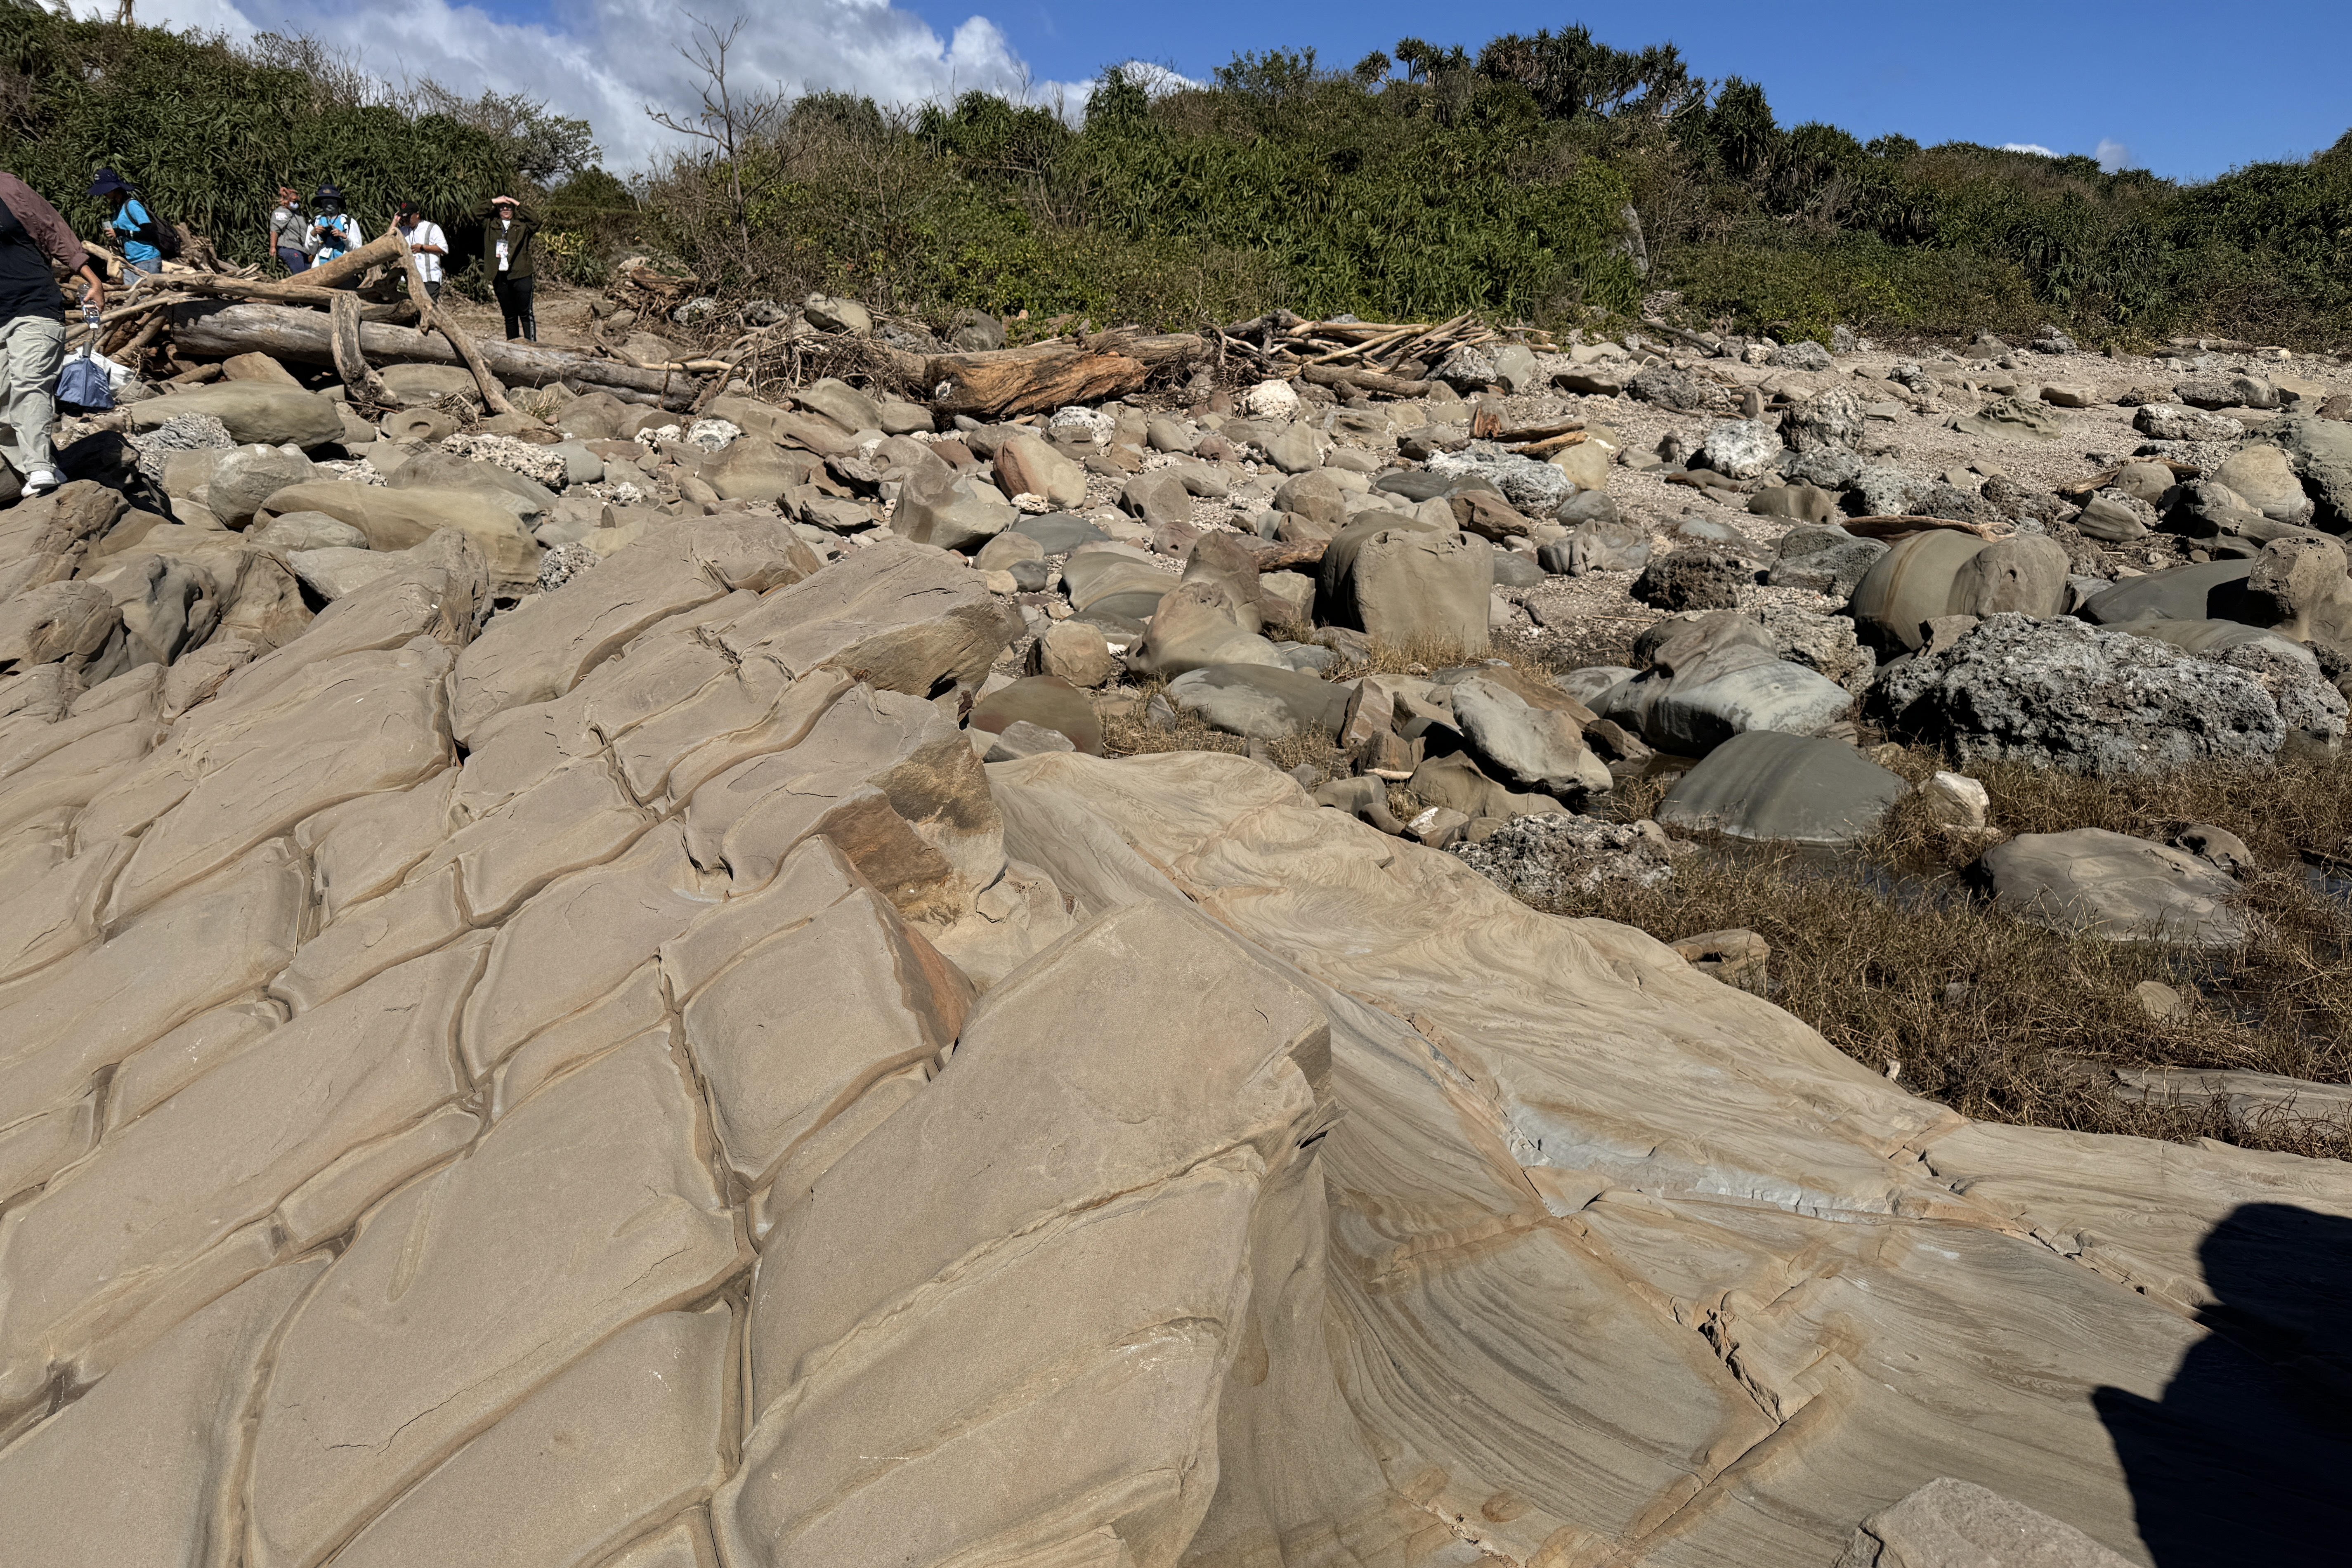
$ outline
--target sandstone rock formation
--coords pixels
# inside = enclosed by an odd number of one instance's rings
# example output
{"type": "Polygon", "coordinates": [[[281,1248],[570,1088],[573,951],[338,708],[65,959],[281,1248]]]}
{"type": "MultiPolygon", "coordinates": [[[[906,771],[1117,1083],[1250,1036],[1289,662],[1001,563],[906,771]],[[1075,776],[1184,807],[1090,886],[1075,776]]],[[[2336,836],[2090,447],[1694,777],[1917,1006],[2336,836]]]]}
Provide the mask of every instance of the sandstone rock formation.
{"type": "MultiPolygon", "coordinates": [[[[2349,1451],[2333,1411],[2352,1175],[2342,1163],[1979,1122],[1908,1092],[1779,1009],[1625,926],[1540,914],[1474,871],[1576,847],[1594,875],[1655,886],[1686,850],[1659,826],[1568,816],[1673,751],[1664,821],[1816,845],[1851,841],[1907,790],[1853,745],[1841,638],[1725,609],[1657,626],[1557,684],[1483,655],[1544,550],[1587,582],[1640,566],[1650,534],[1591,501],[1615,437],[1564,465],[1482,448],[1429,468],[1344,466],[1352,401],[1310,429],[1291,384],[1270,380],[1214,427],[1076,408],[1031,426],[933,430],[930,410],[820,382],[789,411],[730,394],[706,408],[740,437],[598,394],[558,410],[583,466],[559,496],[467,453],[379,453],[412,483],[331,457],[328,400],[266,384],[175,394],[267,455],[204,447],[223,511],[171,521],[90,479],[0,516],[0,1563],[1035,1568],[1893,1567],[2024,1540],[2041,1562],[2175,1564],[2259,1516],[2265,1546],[2326,1539],[2349,1451]],[[1102,756],[1117,725],[1198,721],[1259,752],[1102,756]],[[1295,475],[1229,526],[1192,510],[1246,476],[1217,449],[1295,475]],[[1283,745],[1341,759],[1316,795],[1267,760],[1283,745]],[[1029,507],[1092,494],[1094,521],[1029,507]]],[[[2001,756],[2134,767],[2235,700],[2239,755],[2340,736],[2343,710],[2291,631],[2134,617],[2132,632],[2057,621],[2067,544],[1894,521],[1895,546],[1817,526],[1787,575],[1860,595],[1908,659],[1879,684],[1905,721],[2001,756]]],[[[2091,846],[2013,840],[1987,858],[1998,896],[2050,921],[2136,936],[2185,899],[2220,931],[2234,881],[2214,860],[2108,835],[2091,846]]],[[[2336,604],[2340,556],[2302,545],[2273,553],[2281,616],[2336,604]]],[[[1657,407],[1720,410],[1726,389],[1661,361],[1622,379],[1657,407]]],[[[1828,389],[1794,425],[1827,466],[1866,417],[1856,394],[1828,389]]],[[[1526,383],[1534,355],[1504,343],[1445,373],[1526,383]]],[[[2325,431],[2281,447],[2306,484],[2333,449],[2325,431]]],[[[1731,595],[1784,593],[1709,547],[1731,595]]],[[[1784,460],[1749,419],[1731,469],[1784,460]]]]}

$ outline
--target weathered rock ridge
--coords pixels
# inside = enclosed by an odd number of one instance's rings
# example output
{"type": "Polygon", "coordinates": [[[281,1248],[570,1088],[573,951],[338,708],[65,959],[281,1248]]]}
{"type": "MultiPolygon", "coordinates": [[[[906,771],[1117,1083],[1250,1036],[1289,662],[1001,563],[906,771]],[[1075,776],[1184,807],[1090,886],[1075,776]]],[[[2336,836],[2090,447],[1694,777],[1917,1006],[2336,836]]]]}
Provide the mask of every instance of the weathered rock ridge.
{"type": "Polygon", "coordinates": [[[785,524],[739,516],[677,522],[473,636],[497,567],[463,542],[395,567],[241,662],[134,665],[75,694],[34,669],[0,685],[0,850],[13,872],[0,944],[0,1561],[46,1563],[784,1565],[1824,1564],[1914,1490],[1948,1476],[2049,1515],[2136,1562],[2153,1559],[2111,1414],[2132,1401],[2223,1516],[2327,1495],[2346,1452],[2273,1377],[2265,1346],[2322,1344],[2325,1298],[2262,1317],[2214,1278],[2209,1236],[2251,1205],[2352,1218],[2352,1178],[2332,1163],[1979,1124],[1894,1088],[1789,1017],[1625,928],[1535,914],[1453,859],[1316,805],[1291,777],[1233,755],[978,760],[958,706],[1018,628],[971,571],[925,545],[886,542],[823,566],[785,524]],[[2234,1427],[2168,1408],[2167,1382],[2194,1356],[2243,1363],[2234,1427]],[[2200,1325],[2219,1304],[2257,1318],[2234,1338],[2200,1325]]]}

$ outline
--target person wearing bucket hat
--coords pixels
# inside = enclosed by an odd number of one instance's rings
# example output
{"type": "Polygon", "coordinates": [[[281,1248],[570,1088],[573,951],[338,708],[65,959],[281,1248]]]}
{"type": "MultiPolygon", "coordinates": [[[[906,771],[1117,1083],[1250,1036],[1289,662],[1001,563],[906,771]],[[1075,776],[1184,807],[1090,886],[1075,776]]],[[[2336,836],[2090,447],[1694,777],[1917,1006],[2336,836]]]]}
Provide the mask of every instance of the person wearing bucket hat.
{"type": "Polygon", "coordinates": [[[155,220],[134,189],[111,167],[100,167],[87,195],[109,203],[113,213],[109,225],[118,237],[126,268],[144,277],[161,274],[164,257],[159,244],[155,220]]]}
{"type": "Polygon", "coordinates": [[[341,256],[357,247],[360,240],[354,220],[345,212],[342,193],[331,183],[320,185],[312,199],[314,213],[310,231],[315,247],[311,265],[320,265],[341,256]]]}
{"type": "Polygon", "coordinates": [[[504,317],[507,338],[510,342],[520,336],[536,342],[536,324],[533,305],[535,216],[511,197],[500,194],[476,209],[476,216],[485,219],[485,258],[489,264],[494,291],[504,317]]]}
{"type": "Polygon", "coordinates": [[[88,253],[65,217],[11,173],[0,172],[0,420],[6,424],[12,439],[0,452],[21,478],[26,494],[46,494],[64,483],[55,463],[50,430],[56,420],[56,385],[63,361],[65,325],[57,275],[71,272],[84,280],[82,303],[86,311],[101,310],[105,300],[104,286],[88,253]]]}

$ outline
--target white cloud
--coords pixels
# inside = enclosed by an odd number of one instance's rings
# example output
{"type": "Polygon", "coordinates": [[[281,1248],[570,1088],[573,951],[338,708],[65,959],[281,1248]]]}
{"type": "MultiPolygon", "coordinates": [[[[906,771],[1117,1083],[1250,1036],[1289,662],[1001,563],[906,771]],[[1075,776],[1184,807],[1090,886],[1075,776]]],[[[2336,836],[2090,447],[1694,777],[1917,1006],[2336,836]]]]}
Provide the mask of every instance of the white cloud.
{"type": "Polygon", "coordinates": [[[2017,153],[2023,153],[2053,157],[2058,155],[2051,149],[2036,142],[2002,142],[2000,150],[2017,153]]]}
{"type": "MultiPolygon", "coordinates": [[[[688,6],[670,0],[585,0],[560,8],[561,26],[499,22],[477,6],[439,0],[144,0],[138,12],[143,23],[248,36],[263,31],[311,33],[331,45],[357,52],[366,66],[394,81],[429,77],[460,92],[521,91],[592,122],[610,165],[630,168],[681,142],[646,118],[646,104],[684,113],[698,102],[700,73],[677,49],[694,36],[688,6]]],[[[730,58],[730,78],[749,89],[847,90],[897,104],[918,102],[979,89],[1049,104],[1062,101],[1072,119],[1083,105],[1087,83],[1036,83],[996,23],[974,15],[944,38],[921,18],[881,0],[773,0],[752,8],[740,0],[701,0],[690,9],[725,27],[740,5],[751,16],[730,58]]],[[[92,0],[78,8],[112,11],[111,0],[92,0]]]]}
{"type": "Polygon", "coordinates": [[[2096,145],[2094,155],[2102,170],[2112,174],[2130,166],[2130,151],[2126,144],[2112,139],[2102,139],[2096,145]]]}

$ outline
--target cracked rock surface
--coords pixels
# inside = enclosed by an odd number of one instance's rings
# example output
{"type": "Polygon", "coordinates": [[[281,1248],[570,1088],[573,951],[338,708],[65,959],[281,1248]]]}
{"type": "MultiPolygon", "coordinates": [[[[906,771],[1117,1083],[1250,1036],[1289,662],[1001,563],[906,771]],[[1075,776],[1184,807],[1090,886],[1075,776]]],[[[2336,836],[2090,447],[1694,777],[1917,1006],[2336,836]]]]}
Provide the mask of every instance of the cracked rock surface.
{"type": "MultiPolygon", "coordinates": [[[[79,1565],[1109,1568],[1668,1564],[1801,1568],[2020,1518],[2067,1550],[2155,1560],[2115,1420],[2168,1433],[2213,1510],[2292,1510],[2340,1489],[2346,1447],[2259,1347],[2326,1341],[2327,1290],[2232,1339],[2210,1236],[2252,1207],[2352,1219],[2352,1173],[2327,1161],[1977,1123],[1878,1078],[1767,1001],[1713,981],[1638,931],[1538,914],[1479,875],[1670,875],[1663,836],[1549,815],[1456,856],[1383,834],[1248,757],[1187,751],[1114,761],[1063,749],[985,763],[966,726],[971,693],[1023,632],[1019,613],[942,550],[894,537],[824,560],[783,520],[732,511],[649,527],[561,587],[489,614],[512,566],[452,520],[319,613],[243,578],[210,639],[133,663],[118,610],[49,592],[121,513],[83,490],[0,521],[0,572],[26,562],[23,640],[0,689],[0,1562],[79,1565]],[[2231,1424],[2195,1424],[2167,1387],[2197,1357],[2235,1380],[2231,1424]]],[[[1475,687],[1453,699],[1553,779],[1590,762],[1548,713],[1475,687]]],[[[276,406],[220,398],[220,419],[259,426],[276,406]]]]}

